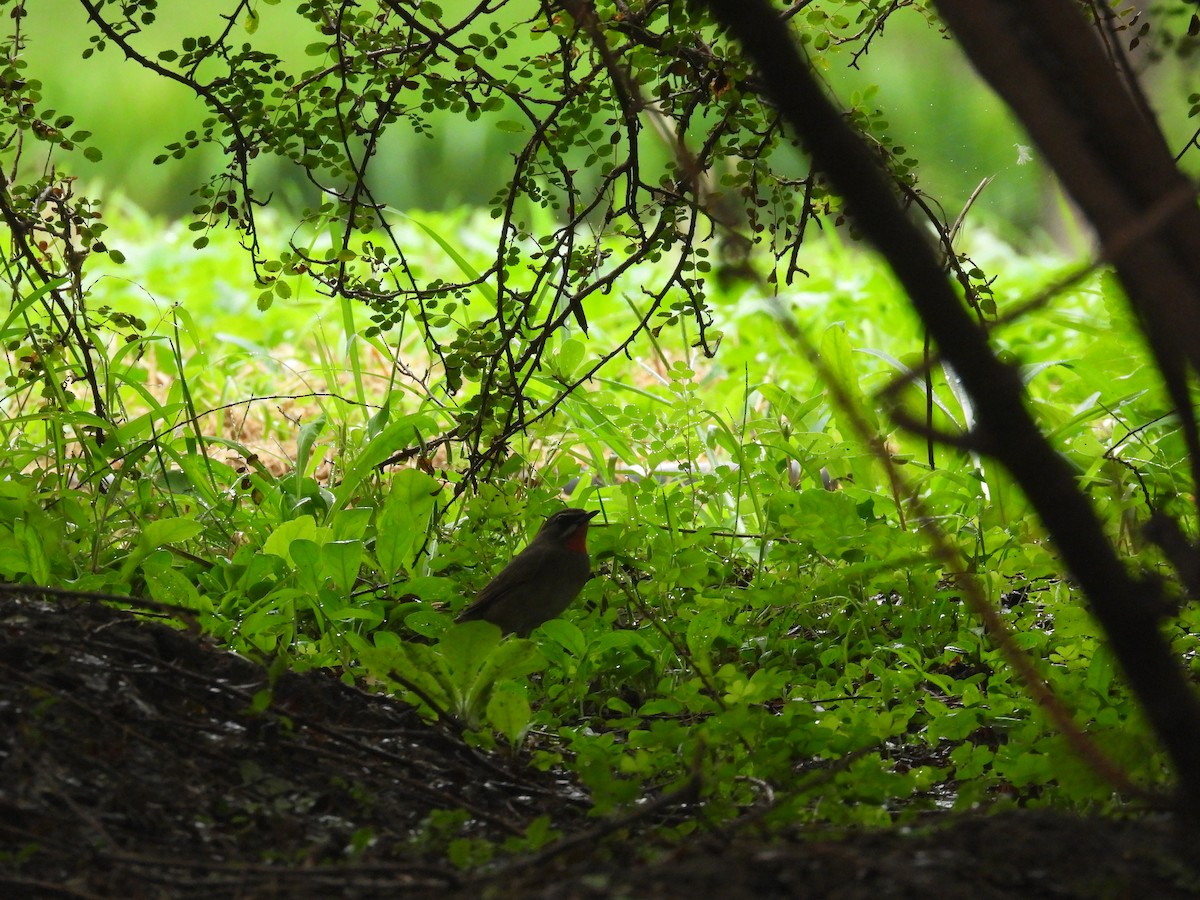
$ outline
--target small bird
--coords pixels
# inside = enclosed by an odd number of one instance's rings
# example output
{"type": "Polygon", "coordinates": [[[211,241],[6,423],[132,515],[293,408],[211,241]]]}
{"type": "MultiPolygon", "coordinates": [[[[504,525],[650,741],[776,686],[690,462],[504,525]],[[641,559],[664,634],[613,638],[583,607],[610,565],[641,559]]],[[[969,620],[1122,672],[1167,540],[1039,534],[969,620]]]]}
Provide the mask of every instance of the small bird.
{"type": "Polygon", "coordinates": [[[589,522],[598,512],[566,507],[550,516],[527,547],[510,561],[477,595],[474,600],[457,618],[458,622],[477,620],[489,621],[498,626],[504,634],[515,633],[525,638],[534,628],[564,612],[580,592],[590,576],[590,560],[585,543],[589,522]]]}

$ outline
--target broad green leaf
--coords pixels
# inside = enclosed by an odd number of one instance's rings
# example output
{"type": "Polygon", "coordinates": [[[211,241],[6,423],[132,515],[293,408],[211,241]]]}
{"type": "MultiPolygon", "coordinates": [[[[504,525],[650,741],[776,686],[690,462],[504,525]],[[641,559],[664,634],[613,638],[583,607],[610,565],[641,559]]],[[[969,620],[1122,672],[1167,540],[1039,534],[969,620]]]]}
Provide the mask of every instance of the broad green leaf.
{"type": "Polygon", "coordinates": [[[308,538],[297,538],[290,542],[288,549],[288,558],[296,570],[300,586],[308,596],[314,596],[320,589],[324,582],[326,574],[323,569],[321,555],[322,545],[308,538]]]}
{"type": "Polygon", "coordinates": [[[520,677],[539,670],[543,666],[543,662],[535,644],[529,640],[510,638],[489,655],[479,670],[479,679],[493,682],[520,677]]]}
{"type": "Polygon", "coordinates": [[[203,532],[205,526],[193,519],[182,517],[174,517],[152,521],[147,524],[143,530],[141,542],[143,547],[151,549],[175,543],[182,543],[192,539],[203,532]]]}
{"type": "Polygon", "coordinates": [[[14,533],[24,552],[25,571],[36,584],[43,585],[49,585],[51,576],[50,566],[41,535],[26,519],[20,518],[13,523],[14,533]]]}
{"type": "Polygon", "coordinates": [[[501,687],[493,692],[486,708],[486,718],[489,726],[504,735],[513,746],[518,745],[526,733],[531,723],[532,713],[530,706],[522,691],[510,684],[501,687]]]}
{"type": "Polygon", "coordinates": [[[404,624],[417,634],[423,637],[438,640],[452,627],[453,621],[449,615],[430,609],[419,609],[404,616],[404,624]]]}
{"type": "Polygon", "coordinates": [[[720,636],[723,624],[721,616],[714,610],[704,608],[688,624],[686,632],[686,642],[694,662],[699,669],[706,674],[711,674],[713,669],[710,651],[713,643],[720,636]]]}
{"type": "Polygon", "coordinates": [[[329,524],[330,534],[333,540],[342,541],[355,541],[362,540],[366,534],[374,509],[364,506],[337,510],[331,517],[329,524]]]}
{"type": "Polygon", "coordinates": [[[415,574],[416,552],[426,542],[437,493],[442,489],[439,482],[421,470],[407,467],[395,474],[377,519],[375,554],[385,576],[389,577],[400,571],[409,576],[415,574]]]}
{"type": "Polygon", "coordinates": [[[800,430],[808,414],[822,404],[826,402],[825,397],[820,394],[803,401],[798,399],[777,385],[769,383],[756,385],[755,390],[779,413],[787,417],[795,429],[800,430]]]}
{"type": "Polygon", "coordinates": [[[1085,681],[1086,687],[1102,699],[1107,698],[1115,673],[1115,667],[1112,655],[1103,645],[1098,645],[1095,649],[1088,667],[1085,681]]]}
{"type": "Polygon", "coordinates": [[[583,343],[575,339],[566,339],[560,346],[555,356],[555,361],[562,376],[567,379],[571,378],[577,370],[585,355],[585,349],[583,343]]]}
{"type": "Polygon", "coordinates": [[[501,632],[494,624],[479,621],[461,623],[446,633],[438,645],[438,649],[448,668],[454,675],[457,683],[463,687],[472,684],[486,664],[490,654],[500,644],[501,632]]]}
{"type": "Polygon", "coordinates": [[[879,434],[879,424],[873,405],[867,402],[861,386],[852,348],[844,328],[839,325],[827,329],[821,341],[819,355],[830,376],[836,380],[838,389],[834,391],[834,386],[827,386],[832,410],[844,440],[854,441],[879,434]],[[839,393],[843,394],[871,431],[871,435],[863,436],[859,434],[848,414],[836,400],[839,393]]]}
{"type": "Polygon", "coordinates": [[[361,541],[330,541],[320,547],[320,565],[323,574],[332,579],[334,585],[339,594],[348,595],[356,583],[363,554],[363,546],[361,541]]]}
{"type": "Polygon", "coordinates": [[[213,609],[211,602],[207,597],[202,597],[190,580],[181,572],[169,565],[161,566],[148,566],[143,566],[143,574],[151,597],[158,602],[168,605],[208,613],[213,609]]]}
{"type": "Polygon", "coordinates": [[[588,647],[587,640],[580,628],[573,623],[564,619],[559,618],[550,620],[540,625],[540,630],[553,641],[577,659],[582,659],[587,653],[588,647]]]}
{"type": "Polygon", "coordinates": [[[264,543],[262,552],[278,556],[291,561],[290,547],[294,540],[303,539],[320,544],[329,539],[328,529],[317,525],[312,516],[302,516],[286,521],[277,526],[264,543]]]}

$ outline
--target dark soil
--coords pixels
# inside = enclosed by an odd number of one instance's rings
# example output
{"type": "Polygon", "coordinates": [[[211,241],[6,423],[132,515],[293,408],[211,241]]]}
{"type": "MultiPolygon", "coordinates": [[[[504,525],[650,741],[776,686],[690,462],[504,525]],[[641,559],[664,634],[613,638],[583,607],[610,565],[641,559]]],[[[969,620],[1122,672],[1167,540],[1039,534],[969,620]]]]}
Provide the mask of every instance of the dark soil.
{"type": "Polygon", "coordinates": [[[857,833],[834,840],[807,833],[764,839],[743,824],[670,845],[655,840],[655,825],[683,814],[678,798],[660,798],[617,820],[588,818],[586,795],[570,780],[470,749],[449,726],[426,723],[402,703],[356,690],[323,673],[282,674],[273,686],[270,708],[255,713],[255,697],[271,683],[266,670],[177,627],[149,622],[89,600],[29,596],[6,586],[0,600],[0,897],[257,898],[444,896],[744,898],[1157,898],[1200,897],[1197,844],[1162,817],[1115,820],[1030,812],[968,818],[949,817],[927,829],[857,833]],[[449,843],[465,836],[499,842],[521,834],[542,815],[564,836],[534,855],[500,855],[484,867],[463,871],[446,861],[449,843]]]}

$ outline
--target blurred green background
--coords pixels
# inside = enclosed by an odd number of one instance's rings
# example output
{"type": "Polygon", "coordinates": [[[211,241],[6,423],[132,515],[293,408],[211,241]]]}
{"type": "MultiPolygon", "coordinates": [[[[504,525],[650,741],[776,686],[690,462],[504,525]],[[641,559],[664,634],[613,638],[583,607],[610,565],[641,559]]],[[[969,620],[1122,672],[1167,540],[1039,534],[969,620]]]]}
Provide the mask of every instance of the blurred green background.
{"type": "MultiPolygon", "coordinates": [[[[891,135],[920,161],[920,187],[941,203],[951,221],[983,177],[996,177],[974,208],[972,218],[1019,244],[1062,236],[1060,204],[1038,162],[1018,164],[1018,145],[1029,143],[1002,106],[974,75],[955,46],[912,8],[894,14],[855,69],[848,67],[850,52],[831,54],[823,74],[843,105],[872,83],[879,89],[869,105],[885,110],[891,135]]],[[[79,154],[54,160],[60,171],[79,176],[94,189],[121,193],[152,213],[173,217],[186,215],[192,205],[191,190],[223,164],[217,149],[204,146],[183,160],[153,167],[151,160],[205,117],[202,103],[185,89],[122,59],[114,47],[87,60],[80,59],[92,32],[77,0],[36,0],[26,21],[30,75],[43,83],[45,105],[76,117],[78,126],[92,131],[105,158],[93,165],[79,154]]],[[[392,135],[381,149],[374,176],[380,195],[400,209],[446,210],[462,205],[483,206],[505,183],[510,154],[520,146],[523,137],[498,130],[486,119],[474,122],[446,114],[434,120],[435,139],[409,133],[392,135]]],[[[163,0],[157,22],[134,42],[151,56],[189,34],[220,32],[227,4],[163,0]]],[[[1196,124],[1186,116],[1189,86],[1195,83],[1195,67],[1173,61],[1154,72],[1150,84],[1173,150],[1183,146],[1196,124]]],[[[257,4],[262,24],[252,37],[243,31],[238,37],[304,66],[304,45],[321,38],[287,5],[257,4]]],[[[299,207],[315,201],[313,189],[281,161],[256,162],[258,183],[285,205],[299,207]]],[[[1153,27],[1183,32],[1187,21],[1176,15],[1155,21],[1153,27]]],[[[1193,175],[1200,173],[1199,153],[1187,161],[1193,175]]],[[[461,2],[443,2],[449,16],[461,2]]]]}

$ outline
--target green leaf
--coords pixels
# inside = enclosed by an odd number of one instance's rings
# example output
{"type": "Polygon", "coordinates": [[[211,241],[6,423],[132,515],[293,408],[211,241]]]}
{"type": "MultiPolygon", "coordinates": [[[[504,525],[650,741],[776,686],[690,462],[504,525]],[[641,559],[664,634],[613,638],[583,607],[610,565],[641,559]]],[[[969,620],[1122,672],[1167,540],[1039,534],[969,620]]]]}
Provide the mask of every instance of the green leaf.
{"type": "Polygon", "coordinates": [[[203,532],[205,526],[193,519],[184,517],[174,517],[150,522],[144,528],[140,542],[143,547],[152,549],[175,543],[182,543],[192,539],[203,532]]]}
{"type": "Polygon", "coordinates": [[[486,706],[486,720],[490,727],[504,735],[514,747],[520,744],[532,722],[532,711],[524,694],[516,685],[507,684],[494,691],[486,706]]]}
{"type": "Polygon", "coordinates": [[[707,675],[711,675],[713,669],[710,650],[714,642],[721,634],[723,623],[722,617],[714,610],[704,609],[688,623],[686,634],[687,646],[698,669],[707,675]]]}
{"type": "Polygon", "coordinates": [[[335,491],[331,507],[334,511],[344,506],[359,488],[364,480],[375,473],[378,466],[394,454],[397,449],[410,446],[419,440],[421,435],[435,433],[437,429],[436,421],[424,414],[411,414],[388,425],[378,434],[371,439],[347,468],[342,482],[335,491]]]}
{"type": "Polygon", "coordinates": [[[1086,687],[1102,699],[1107,699],[1115,673],[1115,667],[1112,655],[1103,645],[1098,645],[1095,649],[1088,667],[1085,682],[1086,687]]]}
{"type": "Polygon", "coordinates": [[[566,380],[570,380],[577,370],[585,355],[584,345],[580,341],[573,339],[566,339],[560,346],[555,356],[560,375],[566,380]]]}
{"type": "Polygon", "coordinates": [[[360,541],[364,539],[374,511],[369,506],[347,508],[339,510],[331,517],[329,525],[331,539],[338,541],[360,541]]]}
{"type": "MultiPolygon", "coordinates": [[[[872,432],[868,437],[875,437],[880,431],[877,416],[873,404],[868,403],[860,385],[859,376],[853,355],[853,351],[844,328],[839,325],[827,329],[821,342],[819,355],[830,376],[835,379],[842,392],[872,432]]],[[[843,439],[848,441],[861,439],[848,414],[836,400],[836,393],[832,386],[827,386],[831,405],[843,439]]]]}
{"type": "Polygon", "coordinates": [[[475,681],[487,662],[489,656],[500,643],[501,631],[493,624],[480,621],[473,621],[460,624],[448,631],[439,643],[438,648],[443,659],[460,687],[467,688],[475,681]]]}
{"type": "Polygon", "coordinates": [[[41,585],[49,585],[51,576],[50,567],[42,537],[37,530],[25,518],[19,518],[13,524],[14,534],[24,553],[24,569],[35,583],[41,585]]]}
{"type": "Polygon", "coordinates": [[[772,522],[782,533],[809,544],[818,552],[827,557],[840,558],[860,547],[867,529],[854,498],[845,491],[828,491],[818,487],[774,495],[768,502],[767,506],[772,522]]]}
{"type": "Polygon", "coordinates": [[[290,542],[288,549],[288,556],[297,573],[299,585],[306,595],[313,596],[319,591],[325,581],[325,573],[322,567],[321,551],[322,545],[306,538],[298,538],[290,542]]]}
{"type": "Polygon", "coordinates": [[[401,571],[409,576],[416,574],[416,551],[426,540],[441,484],[431,476],[417,468],[407,468],[396,473],[377,519],[375,554],[385,576],[389,578],[401,571]]]}
{"type": "Polygon", "coordinates": [[[557,617],[542,624],[539,629],[551,640],[560,646],[577,659],[582,659],[586,656],[588,647],[587,639],[581,629],[573,623],[557,617]]]}
{"type": "Polygon", "coordinates": [[[361,541],[330,541],[320,547],[320,563],[323,574],[331,578],[337,591],[344,595],[348,595],[356,583],[363,555],[363,546],[361,541]]]}
{"type": "Polygon", "coordinates": [[[274,555],[292,561],[290,550],[291,544],[298,539],[305,539],[319,544],[328,539],[328,529],[318,526],[312,516],[303,515],[283,522],[277,526],[264,543],[262,549],[263,553],[274,555]]]}
{"type": "Polygon", "coordinates": [[[297,440],[296,467],[297,477],[306,471],[311,452],[316,440],[324,429],[327,423],[327,417],[323,413],[311,421],[303,424],[300,429],[297,440]]]}
{"type": "Polygon", "coordinates": [[[440,640],[448,630],[452,627],[453,621],[448,615],[431,609],[419,609],[404,615],[404,622],[407,627],[417,634],[429,639],[440,640]]]}
{"type": "Polygon", "coordinates": [[[772,405],[777,412],[787,417],[795,428],[801,427],[808,414],[826,401],[820,394],[802,402],[776,384],[764,383],[756,386],[755,390],[772,405]]]}
{"type": "Polygon", "coordinates": [[[210,600],[200,595],[195,586],[183,573],[169,565],[163,566],[152,566],[148,565],[143,568],[143,575],[151,597],[158,602],[163,604],[207,613],[211,613],[213,608],[210,600]]]}
{"type": "Polygon", "coordinates": [[[522,676],[538,670],[544,663],[534,643],[523,639],[511,639],[501,642],[500,629],[488,622],[475,621],[458,624],[446,631],[436,649],[445,667],[454,698],[454,712],[473,726],[481,720],[497,683],[522,676]]]}

